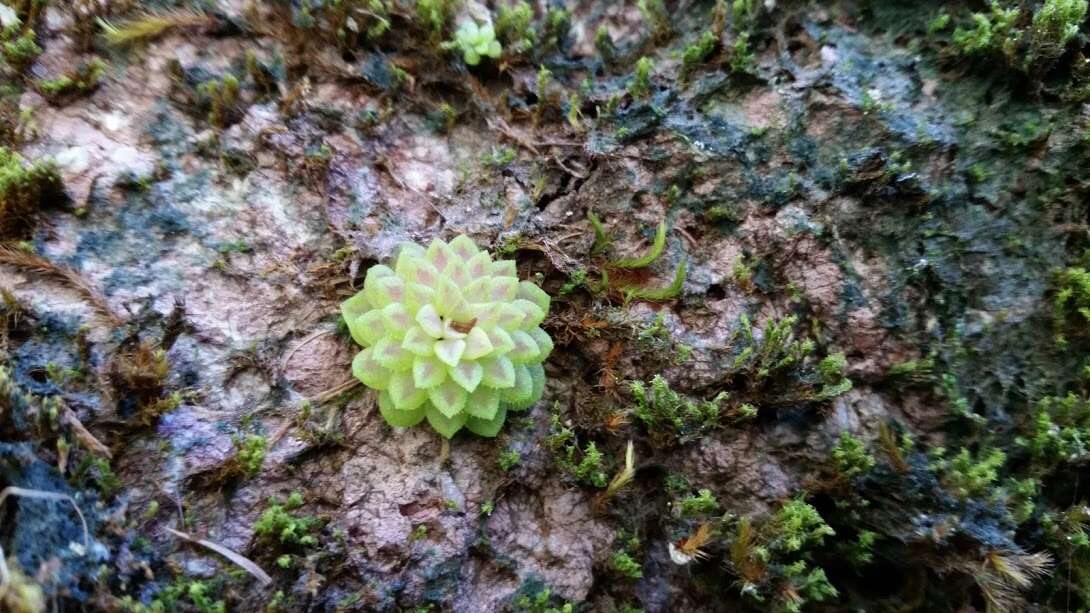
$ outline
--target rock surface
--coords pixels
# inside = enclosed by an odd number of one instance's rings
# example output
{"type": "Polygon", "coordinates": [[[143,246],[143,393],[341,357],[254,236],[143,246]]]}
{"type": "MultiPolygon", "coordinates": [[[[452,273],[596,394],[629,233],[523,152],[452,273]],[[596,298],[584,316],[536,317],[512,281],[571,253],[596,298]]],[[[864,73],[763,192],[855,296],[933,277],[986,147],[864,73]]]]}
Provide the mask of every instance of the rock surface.
{"type": "MultiPolygon", "coordinates": [[[[1030,105],[1009,88],[951,70],[929,43],[896,32],[893,16],[847,2],[823,7],[765,2],[754,19],[750,47],[732,48],[741,24],[731,25],[706,61],[679,81],[681,51],[710,26],[712,3],[669,2],[675,31],[657,48],[635,3],[570,3],[561,49],[542,46],[471,70],[427,42],[409,9],[393,11],[394,31],[349,50],[336,50],[336,35],[302,27],[296,3],[220,3],[203,18],[128,49],[78,43],[78,9],[53,2],[36,25],[43,49],[27,79],[53,78],[92,56],[109,60],[98,87],[61,104],[26,86],[17,104],[33,111],[34,136],[17,145],[25,158],[54,158],[70,201],[45,209],[27,249],[78,274],[100,303],[74,285],[4,261],[0,283],[26,311],[21,323],[5,316],[4,361],[19,390],[62,401],[110,455],[104,465],[74,427],[5,417],[0,444],[0,484],[68,492],[91,519],[93,552],[71,552],[80,528],[60,504],[20,501],[0,540],[19,566],[71,610],[147,603],[181,585],[178,607],[200,607],[198,584],[235,610],[526,610],[573,601],[595,611],[733,610],[822,601],[774,561],[750,578],[732,547],[744,517],[764,527],[788,501],[810,498],[846,540],[860,531],[839,519],[844,488],[830,454],[845,432],[868,444],[880,467],[855,485],[868,493],[903,464],[916,490],[889,506],[937,503],[914,516],[929,527],[956,523],[977,549],[938,571],[959,576],[958,595],[936,595],[926,552],[910,573],[896,544],[927,539],[893,516],[878,571],[931,577],[875,596],[846,562],[840,539],[797,559],[828,568],[841,598],[825,595],[830,611],[893,599],[970,610],[989,596],[967,570],[996,551],[1042,551],[1046,542],[989,517],[1010,492],[981,503],[976,524],[956,514],[972,501],[946,499],[926,457],[891,431],[925,444],[987,448],[989,437],[957,438],[984,424],[1014,438],[1038,397],[1070,388],[1079,356],[1051,346],[1049,274],[1068,262],[1063,200],[1085,191],[1062,121],[1082,121],[1079,110],[1054,96],[1030,105]],[[491,440],[459,434],[448,447],[429,428],[393,429],[380,418],[374,396],[350,377],[355,348],[338,321],[338,304],[360,288],[365,269],[392,256],[398,244],[461,234],[517,260],[521,277],[538,281],[555,297],[547,327],[556,342],[544,399],[491,440]],[[696,403],[723,396],[715,426],[671,439],[639,419],[629,383],[659,376],[696,403]],[[257,532],[264,513],[298,492],[315,544],[292,544],[257,532]],[[161,351],[166,373],[149,391],[109,376],[123,352],[143,343],[161,351]],[[565,467],[556,434],[567,427],[577,436],[576,463],[596,443],[606,478],[597,484],[565,467]],[[798,316],[789,338],[809,347],[796,362],[752,362],[788,315],[798,316]],[[168,527],[240,552],[274,577],[265,587],[205,548],[181,542],[168,527]],[[1058,128],[1019,150],[1003,149],[991,138],[1024,115],[1058,128]],[[646,270],[610,269],[609,261],[646,253],[662,220],[670,227],[664,253],[646,270]],[[844,353],[852,389],[822,397],[821,358],[844,353]],[[218,126],[205,90],[230,72],[243,83],[218,126]],[[716,527],[703,561],[677,561],[677,550],[703,524],[716,527]],[[57,518],[58,548],[26,544],[43,508],[57,518]],[[647,99],[627,94],[636,57],[656,57],[647,99]],[[615,495],[603,493],[635,442],[635,479],[615,495]],[[678,295],[650,302],[632,289],[665,288],[682,264],[688,269],[678,295]],[[679,504],[703,489],[715,497],[715,511],[687,516],[679,504]],[[621,61],[603,64],[595,39],[600,24],[614,37],[621,61]],[[611,241],[605,256],[597,251],[588,212],[602,218],[611,241]],[[264,441],[256,471],[245,467],[247,438],[264,441]],[[617,553],[638,558],[639,577],[624,573],[617,553]],[[751,70],[731,70],[745,49],[753,54],[751,70]],[[255,61],[275,84],[269,92],[254,76],[255,61]],[[538,89],[538,65],[553,70],[544,93],[538,89]],[[121,315],[120,326],[102,322],[103,308],[121,315]]],[[[106,2],[101,16],[123,22],[137,14],[106,2]]],[[[759,538],[777,555],[769,527],[759,538]]]]}

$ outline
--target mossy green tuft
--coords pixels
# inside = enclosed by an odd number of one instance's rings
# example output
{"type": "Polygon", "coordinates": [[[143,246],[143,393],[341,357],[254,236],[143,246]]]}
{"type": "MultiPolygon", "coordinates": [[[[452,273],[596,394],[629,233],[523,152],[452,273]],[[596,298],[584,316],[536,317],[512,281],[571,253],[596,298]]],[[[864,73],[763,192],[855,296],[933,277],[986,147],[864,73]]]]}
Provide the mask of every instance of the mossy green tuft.
{"type": "Polygon", "coordinates": [[[28,237],[36,213],[49,201],[64,196],[60,178],[54,164],[49,161],[41,161],[29,164],[17,153],[0,146],[0,239],[23,239],[28,237]]]}

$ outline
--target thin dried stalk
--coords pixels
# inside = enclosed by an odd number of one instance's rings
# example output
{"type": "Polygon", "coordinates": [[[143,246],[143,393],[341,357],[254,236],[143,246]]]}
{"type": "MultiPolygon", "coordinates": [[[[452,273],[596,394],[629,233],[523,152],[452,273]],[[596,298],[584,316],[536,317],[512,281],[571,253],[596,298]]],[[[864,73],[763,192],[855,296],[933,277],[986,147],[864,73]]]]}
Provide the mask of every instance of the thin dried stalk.
{"type": "Polygon", "coordinates": [[[71,409],[66,405],[62,404],[63,410],[61,418],[64,423],[71,429],[72,433],[81,444],[93,454],[108,459],[112,459],[112,454],[108,447],[96,438],[82,423],[71,409]]]}
{"type": "Polygon", "coordinates": [[[353,378],[330,389],[320,393],[310,401],[315,405],[320,405],[360,385],[360,380],[353,378]]]}
{"type": "Polygon", "coordinates": [[[189,10],[173,10],[159,13],[149,13],[120,23],[116,25],[98,18],[98,25],[102,28],[106,42],[113,46],[125,47],[148,42],[165,34],[174,29],[197,27],[207,27],[214,24],[215,20],[204,12],[189,10]]]}
{"type": "Polygon", "coordinates": [[[1027,554],[994,551],[987,554],[984,561],[972,574],[983,594],[989,611],[1003,613],[1025,609],[1024,592],[1032,587],[1035,581],[1049,574],[1053,564],[1052,556],[1046,552],[1027,554]]]}
{"type": "Polygon", "coordinates": [[[702,549],[714,538],[712,523],[705,522],[699,526],[695,532],[690,536],[681,540],[677,544],[669,543],[669,550],[671,558],[676,564],[683,565],[693,561],[705,559],[708,554],[702,549]]]}
{"type": "Polygon", "coordinates": [[[79,294],[95,311],[102,318],[112,326],[117,327],[125,323],[124,319],[113,310],[102,295],[75,271],[57,264],[42,256],[5,245],[0,245],[0,264],[4,264],[44,278],[51,279],[68,287],[79,294]]]}
{"type": "Polygon", "coordinates": [[[888,425],[883,423],[879,429],[879,446],[886,454],[892,467],[899,473],[904,474],[908,472],[909,466],[895,439],[893,431],[888,425]]]}
{"type": "Polygon", "coordinates": [[[601,507],[609,500],[617,494],[634,479],[636,473],[635,464],[635,455],[633,442],[629,441],[626,448],[624,467],[619,470],[602,493],[598,495],[596,502],[596,506],[601,507]]]}
{"type": "Polygon", "coordinates": [[[15,486],[9,486],[0,491],[0,508],[8,496],[12,495],[25,498],[29,498],[49,500],[61,500],[70,502],[80,520],[83,531],[83,542],[84,550],[88,549],[90,545],[90,532],[84,516],[74,499],[69,495],[56,492],[24,488],[15,486]]]}
{"type": "Polygon", "coordinates": [[[268,585],[272,583],[272,578],[255,563],[242,555],[217,543],[204,539],[198,539],[186,533],[170,528],[165,528],[168,532],[187,541],[200,545],[223,556],[233,563],[247,571],[264,585],[268,585]]]}

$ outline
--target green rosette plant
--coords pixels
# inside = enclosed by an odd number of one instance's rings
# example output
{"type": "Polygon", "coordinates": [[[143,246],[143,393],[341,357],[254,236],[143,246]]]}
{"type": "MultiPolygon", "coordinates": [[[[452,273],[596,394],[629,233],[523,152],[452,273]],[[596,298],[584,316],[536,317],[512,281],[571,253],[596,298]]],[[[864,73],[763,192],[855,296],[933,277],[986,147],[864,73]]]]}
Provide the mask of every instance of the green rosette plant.
{"type": "Polygon", "coordinates": [[[353,360],[352,373],[369,388],[378,391],[378,408],[390,426],[411,427],[425,419],[440,434],[449,439],[464,426],[480,436],[494,437],[503,425],[508,411],[526,410],[542,397],[544,385],[543,362],[553,350],[553,341],[540,325],[549,311],[550,296],[531,281],[519,281],[514,260],[494,260],[462,234],[449,243],[435,239],[426,249],[414,244],[402,245],[393,267],[379,264],[368,269],[362,290],[341,304],[342,315],[354,340],[364,348],[353,360]]]}
{"type": "Polygon", "coordinates": [[[489,23],[480,26],[474,21],[470,20],[462,23],[456,32],[454,41],[447,43],[449,47],[458,49],[462,52],[465,63],[470,66],[478,65],[482,57],[499,58],[502,52],[502,45],[496,40],[493,26],[489,23]]]}

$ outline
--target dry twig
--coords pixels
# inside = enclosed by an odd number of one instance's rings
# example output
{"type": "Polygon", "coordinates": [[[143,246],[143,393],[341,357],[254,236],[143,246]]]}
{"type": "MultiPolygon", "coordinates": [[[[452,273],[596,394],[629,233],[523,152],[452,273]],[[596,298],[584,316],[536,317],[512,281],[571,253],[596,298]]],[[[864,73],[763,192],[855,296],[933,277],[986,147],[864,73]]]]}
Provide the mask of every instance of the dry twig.
{"type": "Polygon", "coordinates": [[[248,572],[266,586],[272,583],[272,578],[262,569],[255,563],[244,556],[220,544],[204,539],[200,539],[183,532],[168,527],[166,530],[173,535],[189,542],[199,545],[217,553],[226,558],[233,563],[248,572]]]}

